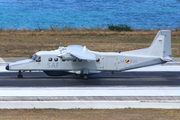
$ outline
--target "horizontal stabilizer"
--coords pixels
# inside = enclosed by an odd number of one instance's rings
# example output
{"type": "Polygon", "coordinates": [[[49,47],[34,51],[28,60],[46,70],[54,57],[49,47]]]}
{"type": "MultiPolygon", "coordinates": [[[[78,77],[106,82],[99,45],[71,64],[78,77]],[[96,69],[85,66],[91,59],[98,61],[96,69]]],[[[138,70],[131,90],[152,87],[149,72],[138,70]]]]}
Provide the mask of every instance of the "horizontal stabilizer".
{"type": "Polygon", "coordinates": [[[168,62],[174,61],[174,59],[168,56],[161,58],[161,60],[168,62]]]}

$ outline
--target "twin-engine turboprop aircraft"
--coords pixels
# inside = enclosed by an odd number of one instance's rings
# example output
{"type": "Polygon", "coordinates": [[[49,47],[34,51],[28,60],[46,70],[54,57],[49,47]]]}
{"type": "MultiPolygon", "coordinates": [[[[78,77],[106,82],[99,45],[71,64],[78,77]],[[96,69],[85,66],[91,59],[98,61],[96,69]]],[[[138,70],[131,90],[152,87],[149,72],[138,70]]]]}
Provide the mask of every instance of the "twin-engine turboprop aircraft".
{"type": "Polygon", "coordinates": [[[171,32],[168,30],[160,30],[157,34],[152,43],[150,47],[147,48],[130,51],[122,52],[100,52],[92,51],[88,49],[84,46],[85,47],[78,45],[72,45],[65,47],[59,47],[59,49],[52,51],[40,51],[34,54],[31,58],[11,63],[6,66],[6,70],[13,71],[19,71],[18,78],[22,78],[23,76],[22,72],[29,71],[38,71],[40,70],[46,73],[47,75],[52,76],[60,76],[70,74],[74,74],[79,75],[85,79],[87,79],[89,75],[94,74],[100,73],[106,71],[108,71],[113,73],[117,71],[122,71],[148,66],[165,63],[165,62],[169,61],[173,61],[174,60],[168,56],[171,55],[171,32]]]}

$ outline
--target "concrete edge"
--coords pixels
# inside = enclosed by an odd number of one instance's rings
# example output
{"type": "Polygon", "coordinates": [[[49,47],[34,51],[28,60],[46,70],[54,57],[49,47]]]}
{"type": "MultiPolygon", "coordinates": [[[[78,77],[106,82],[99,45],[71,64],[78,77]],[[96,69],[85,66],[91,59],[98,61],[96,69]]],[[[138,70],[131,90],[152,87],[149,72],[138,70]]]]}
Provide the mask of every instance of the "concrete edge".
{"type": "Polygon", "coordinates": [[[149,102],[180,102],[180,96],[0,96],[0,101],[132,101],[149,102]]]}
{"type": "Polygon", "coordinates": [[[117,109],[136,108],[153,108],[170,109],[180,109],[180,102],[149,102],[131,101],[93,101],[0,101],[0,109],[117,109]]]}

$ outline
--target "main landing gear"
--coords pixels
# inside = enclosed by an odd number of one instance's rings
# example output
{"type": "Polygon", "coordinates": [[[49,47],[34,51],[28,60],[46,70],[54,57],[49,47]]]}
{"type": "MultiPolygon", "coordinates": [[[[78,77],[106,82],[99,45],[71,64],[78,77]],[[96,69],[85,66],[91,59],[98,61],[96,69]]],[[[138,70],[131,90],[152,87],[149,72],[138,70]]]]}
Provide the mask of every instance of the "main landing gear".
{"type": "Polygon", "coordinates": [[[83,79],[86,80],[88,79],[88,74],[83,74],[83,79]]]}
{"type": "Polygon", "coordinates": [[[89,74],[82,74],[79,76],[85,80],[87,80],[89,76],[87,75],[89,74]]]}
{"type": "Polygon", "coordinates": [[[21,71],[19,71],[18,74],[18,78],[23,78],[23,75],[21,71]]]}

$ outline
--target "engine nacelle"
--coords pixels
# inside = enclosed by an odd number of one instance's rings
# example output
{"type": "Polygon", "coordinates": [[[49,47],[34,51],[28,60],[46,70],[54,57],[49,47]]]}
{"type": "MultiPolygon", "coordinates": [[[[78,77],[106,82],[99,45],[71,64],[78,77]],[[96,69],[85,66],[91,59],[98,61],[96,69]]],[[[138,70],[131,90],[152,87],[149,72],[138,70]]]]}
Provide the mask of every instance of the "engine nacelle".
{"type": "Polygon", "coordinates": [[[76,57],[73,56],[69,53],[65,53],[57,56],[59,57],[63,60],[76,60],[76,57]]]}

